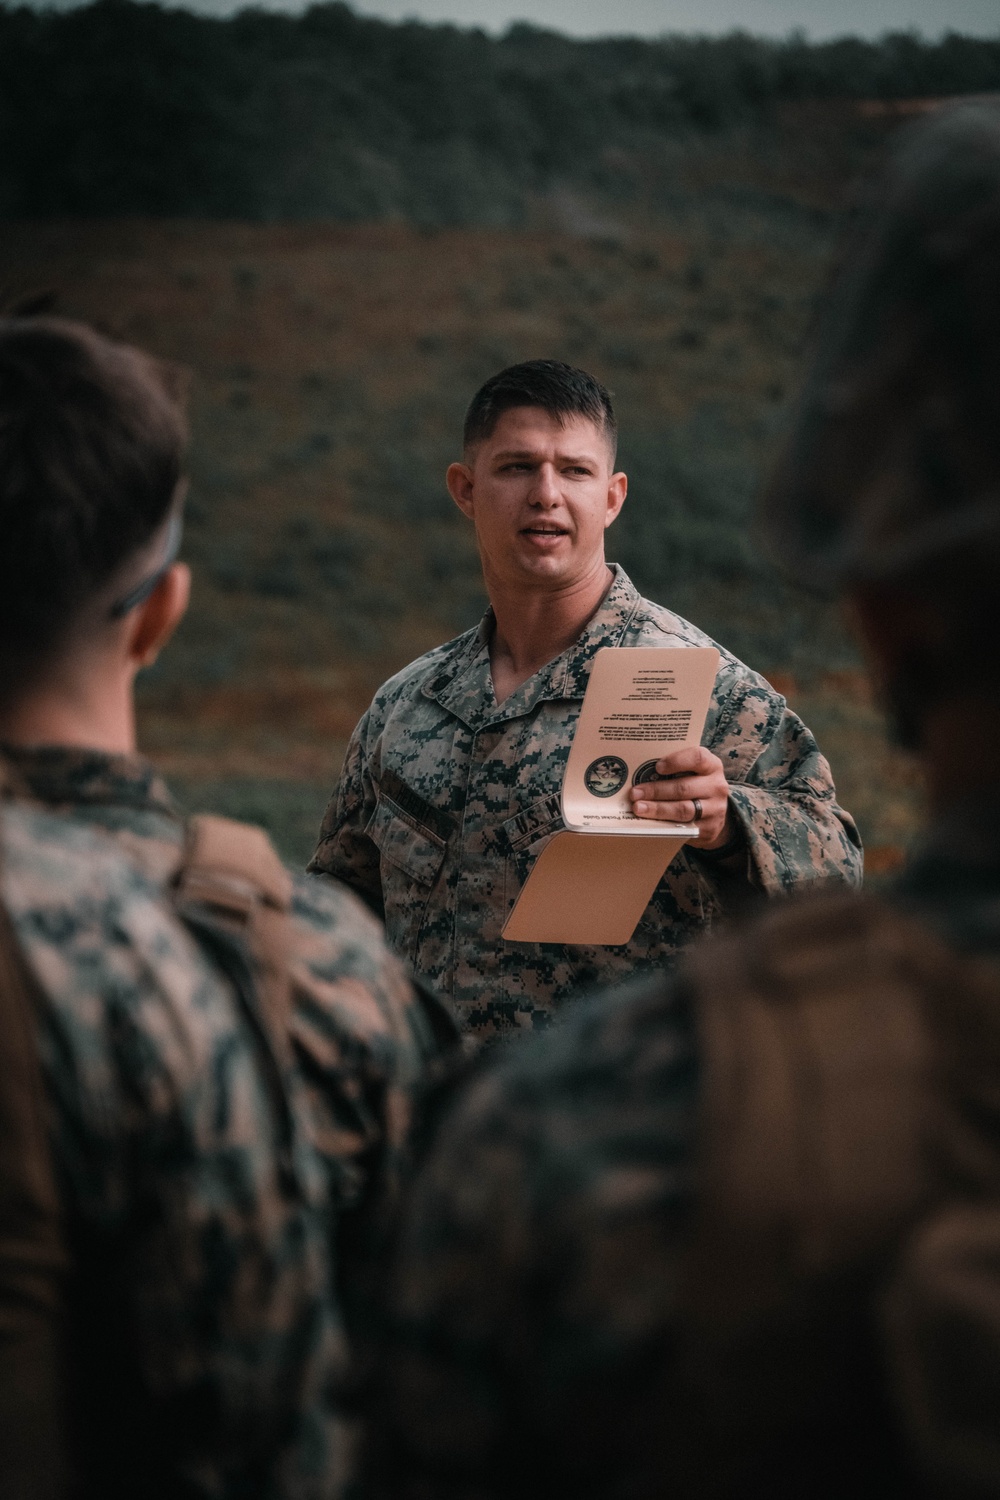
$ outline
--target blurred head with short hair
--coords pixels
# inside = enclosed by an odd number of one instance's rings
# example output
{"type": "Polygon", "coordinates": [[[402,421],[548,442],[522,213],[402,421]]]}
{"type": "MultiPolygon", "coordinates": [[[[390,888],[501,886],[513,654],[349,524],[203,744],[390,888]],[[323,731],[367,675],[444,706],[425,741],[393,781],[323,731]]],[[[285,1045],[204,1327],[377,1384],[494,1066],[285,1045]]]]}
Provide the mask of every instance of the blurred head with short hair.
{"type": "Polygon", "coordinates": [[[80,324],[49,318],[9,318],[0,323],[0,737],[19,739],[54,732],[58,722],[78,721],[78,732],[89,742],[84,721],[97,702],[130,687],[136,671],[153,658],[183,614],[189,589],[188,570],[174,561],[179,543],[186,425],[180,391],[180,372],[129,346],[113,342],[80,324]],[[39,698],[62,697],[62,716],[36,712],[39,698]]]}
{"type": "Polygon", "coordinates": [[[762,503],[762,524],[772,552],[801,582],[850,594],[902,740],[914,747],[924,744],[926,720],[946,698],[1000,688],[1000,367],[1000,107],[975,104],[952,108],[909,131],[895,151],[836,287],[813,372],[805,391],[792,439],[762,503]]]}

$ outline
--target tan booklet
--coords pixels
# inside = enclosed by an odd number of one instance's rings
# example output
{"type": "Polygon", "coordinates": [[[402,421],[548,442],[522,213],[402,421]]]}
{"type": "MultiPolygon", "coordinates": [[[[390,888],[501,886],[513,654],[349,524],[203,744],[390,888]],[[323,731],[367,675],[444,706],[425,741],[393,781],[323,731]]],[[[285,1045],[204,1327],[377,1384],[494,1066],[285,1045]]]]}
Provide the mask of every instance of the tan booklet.
{"type": "Polygon", "coordinates": [[[654,763],[667,752],[700,743],[720,659],[716,648],[604,648],[596,654],[564,776],[560,805],[566,829],[553,836],[536,861],[502,933],[507,941],[616,946],[628,942],[662,875],[683,844],[700,836],[698,824],[676,825],[637,817],[630,809],[629,788],[658,779],[654,763]]]}

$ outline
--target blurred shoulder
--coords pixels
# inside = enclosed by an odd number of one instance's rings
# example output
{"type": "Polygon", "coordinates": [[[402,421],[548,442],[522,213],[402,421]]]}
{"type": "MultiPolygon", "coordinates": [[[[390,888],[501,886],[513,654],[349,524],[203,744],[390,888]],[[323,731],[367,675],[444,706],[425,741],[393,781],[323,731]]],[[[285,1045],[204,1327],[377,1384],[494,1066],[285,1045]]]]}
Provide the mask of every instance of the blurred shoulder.
{"type": "Polygon", "coordinates": [[[555,1224],[589,1199],[592,1211],[602,1212],[603,1184],[650,1162],[671,1181],[686,1152],[696,1084],[696,1053],[689,995],[666,975],[652,975],[571,1004],[550,1029],[488,1054],[440,1129],[432,1171],[455,1199],[469,1193],[480,1204],[491,1194],[555,1224]]]}
{"type": "Polygon", "coordinates": [[[387,946],[382,926],[361,900],[345,885],[333,878],[294,871],[292,875],[292,917],[298,934],[308,945],[310,966],[332,977],[337,974],[366,972],[374,974],[399,967],[387,946]]]}
{"type": "Polygon", "coordinates": [[[57,1071],[68,1075],[78,1069],[90,1080],[98,1114],[116,1068],[131,1066],[118,1057],[126,1036],[146,1035],[151,1048],[182,1087],[193,1086],[199,1064],[235,1025],[229,987],[164,897],[162,882],[120,848],[117,838],[62,813],[25,805],[5,804],[0,811],[0,895],[45,999],[43,1013],[61,1036],[57,1071]]]}
{"type": "Polygon", "coordinates": [[[149,900],[153,884],[139,865],[122,851],[115,838],[68,813],[50,811],[33,803],[7,802],[0,807],[0,863],[6,900],[18,911],[77,911],[81,920],[92,919],[101,908],[109,912],[127,902],[149,900]]]}
{"type": "Polygon", "coordinates": [[[293,877],[292,917],[295,936],[295,960],[308,971],[309,1005],[304,1008],[337,1029],[343,1040],[387,1061],[392,1055],[392,1072],[419,1076],[428,1057],[438,1050],[428,999],[417,992],[404,965],[388,947],[383,927],[364,903],[342,883],[326,875],[295,873],[293,877]]]}

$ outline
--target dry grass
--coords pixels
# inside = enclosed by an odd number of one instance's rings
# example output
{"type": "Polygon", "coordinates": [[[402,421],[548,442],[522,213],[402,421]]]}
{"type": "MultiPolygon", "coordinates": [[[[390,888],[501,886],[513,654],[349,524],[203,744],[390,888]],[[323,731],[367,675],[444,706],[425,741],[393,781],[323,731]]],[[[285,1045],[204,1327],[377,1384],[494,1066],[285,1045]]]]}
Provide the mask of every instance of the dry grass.
{"type": "MultiPolygon", "coordinates": [[[[408,659],[474,620],[483,603],[471,538],[446,498],[440,476],[455,450],[463,406],[477,383],[506,362],[544,354],[589,367],[614,388],[623,424],[623,452],[636,481],[616,549],[644,589],[704,624],[784,685],[816,730],[872,848],[870,868],[892,869],[914,826],[920,797],[912,772],[891,748],[833,614],[781,590],[740,553],[747,503],[781,429],[816,297],[828,274],[831,231],[800,185],[782,208],[742,204],[728,219],[686,211],[672,228],[617,225],[600,234],[461,230],[425,234],[404,226],[258,226],[173,222],[6,225],[0,259],[0,284],[9,298],[52,287],[60,309],[186,365],[192,372],[193,483],[186,549],[195,571],[195,605],[176,642],[142,688],[143,744],[188,793],[268,821],[291,854],[302,856],[352,726],[378,682],[408,659]]],[[[725,166],[706,158],[696,170],[718,182],[725,166]]]]}

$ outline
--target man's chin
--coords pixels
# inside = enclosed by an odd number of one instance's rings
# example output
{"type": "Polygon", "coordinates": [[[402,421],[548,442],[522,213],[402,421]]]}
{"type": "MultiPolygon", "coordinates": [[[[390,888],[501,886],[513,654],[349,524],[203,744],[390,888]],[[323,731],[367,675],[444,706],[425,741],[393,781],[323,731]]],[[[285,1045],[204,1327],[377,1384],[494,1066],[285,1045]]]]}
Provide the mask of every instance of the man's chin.
{"type": "Polygon", "coordinates": [[[559,534],[557,538],[550,543],[540,544],[527,537],[521,536],[515,553],[519,565],[533,571],[540,569],[546,573],[554,569],[558,571],[571,566],[574,551],[570,538],[565,534],[559,534]]]}
{"type": "Polygon", "coordinates": [[[519,567],[524,576],[541,580],[556,581],[573,571],[573,562],[571,557],[564,553],[560,555],[554,553],[546,555],[536,554],[518,558],[519,567]]]}

